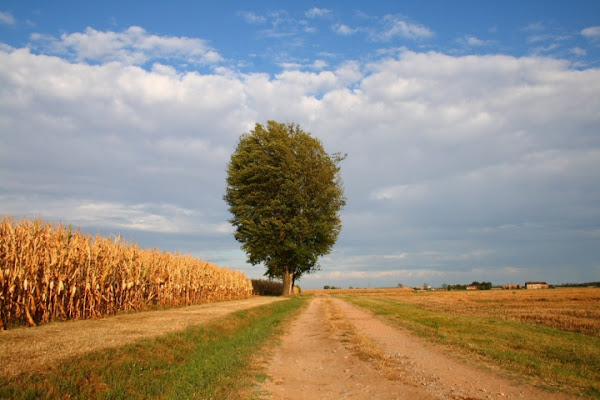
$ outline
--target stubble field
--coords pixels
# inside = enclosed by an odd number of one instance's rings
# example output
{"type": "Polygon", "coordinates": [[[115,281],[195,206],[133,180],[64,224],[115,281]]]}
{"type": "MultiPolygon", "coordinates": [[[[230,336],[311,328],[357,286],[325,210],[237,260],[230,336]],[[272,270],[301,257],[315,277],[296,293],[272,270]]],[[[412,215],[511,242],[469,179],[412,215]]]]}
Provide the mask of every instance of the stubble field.
{"type": "Polygon", "coordinates": [[[394,326],[406,329],[422,338],[439,345],[458,358],[474,360],[537,385],[586,397],[600,398],[600,288],[561,288],[538,290],[441,291],[418,292],[404,289],[373,289],[330,290],[326,292],[369,310],[394,326]]]}
{"type": "Polygon", "coordinates": [[[382,299],[399,301],[407,304],[416,305],[428,310],[470,315],[482,317],[517,321],[600,337],[600,288],[560,288],[556,289],[530,290],[490,290],[468,291],[415,291],[403,289],[371,289],[334,290],[328,292],[362,298],[382,299]]]}

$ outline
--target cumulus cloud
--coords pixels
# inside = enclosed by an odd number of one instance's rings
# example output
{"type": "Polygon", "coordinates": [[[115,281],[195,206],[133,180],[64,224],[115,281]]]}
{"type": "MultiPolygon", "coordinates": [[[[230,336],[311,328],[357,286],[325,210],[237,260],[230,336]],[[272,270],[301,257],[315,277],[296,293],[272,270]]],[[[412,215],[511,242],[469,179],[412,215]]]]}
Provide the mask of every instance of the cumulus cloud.
{"type": "Polygon", "coordinates": [[[318,59],[314,61],[312,65],[312,68],[319,70],[326,68],[328,65],[329,64],[325,61],[320,59],[318,59]]]}
{"type": "Polygon", "coordinates": [[[99,31],[89,27],[82,33],[63,34],[58,38],[46,35],[32,34],[31,39],[43,52],[71,57],[75,61],[87,61],[104,63],[115,61],[131,65],[141,65],[152,59],[165,59],[195,64],[214,64],[223,60],[222,56],[201,39],[183,37],[161,36],[150,34],[140,27],[132,26],[122,32],[104,31],[99,31]]]}
{"type": "MultiPolygon", "coordinates": [[[[342,216],[344,228],[334,252],[322,260],[324,274],[339,272],[340,278],[364,272],[369,279],[424,279],[528,279],[524,272],[537,268],[549,279],[566,266],[579,265],[573,280],[591,280],[589,260],[598,260],[600,140],[596,131],[600,123],[600,69],[573,70],[567,61],[541,57],[517,57],[498,55],[457,57],[437,52],[402,51],[368,63],[348,60],[340,65],[319,64],[317,71],[288,70],[276,75],[258,73],[181,71],[152,58],[163,46],[133,40],[128,53],[142,52],[154,67],[147,69],[125,62],[93,63],[86,59],[103,59],[109,48],[124,49],[122,38],[105,41],[111,45],[96,48],[93,56],[68,57],[49,46],[40,48],[48,54],[36,54],[27,49],[0,49],[0,131],[12,134],[0,136],[0,209],[7,213],[37,216],[112,229],[206,238],[229,238],[223,253],[240,251],[226,229],[229,216],[223,198],[226,165],[240,134],[269,119],[297,123],[323,141],[326,151],[349,153],[341,168],[349,203],[342,216]],[[472,277],[477,268],[490,274],[479,278],[472,277]]],[[[66,33],[59,47],[87,54],[83,42],[66,33]]],[[[102,44],[104,35],[131,35],[127,33],[91,33],[102,44]]],[[[171,38],[157,37],[156,44],[171,38]]],[[[182,44],[180,57],[187,58],[182,44]]]]}

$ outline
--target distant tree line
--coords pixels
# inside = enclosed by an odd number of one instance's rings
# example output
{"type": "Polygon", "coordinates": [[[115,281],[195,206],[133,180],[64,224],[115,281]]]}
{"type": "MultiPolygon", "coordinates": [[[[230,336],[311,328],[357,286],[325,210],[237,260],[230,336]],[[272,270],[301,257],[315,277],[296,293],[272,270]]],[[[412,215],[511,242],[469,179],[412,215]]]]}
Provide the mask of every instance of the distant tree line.
{"type": "Polygon", "coordinates": [[[587,282],[583,283],[565,283],[557,285],[553,285],[556,287],[591,287],[589,286],[596,287],[600,287],[600,282],[587,282]]]}
{"type": "Polygon", "coordinates": [[[478,291],[479,290],[489,290],[493,287],[491,282],[480,282],[474,281],[470,284],[463,284],[445,285],[447,284],[442,285],[442,288],[448,290],[467,290],[468,287],[476,287],[478,291]]]}
{"type": "Polygon", "coordinates": [[[325,290],[336,289],[343,289],[340,287],[333,286],[327,285],[325,285],[324,288],[325,290]]]}

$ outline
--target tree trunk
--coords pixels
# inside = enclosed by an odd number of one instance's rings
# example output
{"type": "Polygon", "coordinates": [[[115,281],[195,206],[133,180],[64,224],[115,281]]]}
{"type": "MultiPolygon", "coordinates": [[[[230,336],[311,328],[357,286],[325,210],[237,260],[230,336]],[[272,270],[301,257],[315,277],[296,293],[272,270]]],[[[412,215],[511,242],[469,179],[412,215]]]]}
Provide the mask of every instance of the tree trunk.
{"type": "Polygon", "coordinates": [[[290,271],[289,267],[285,267],[283,271],[283,291],[282,296],[288,297],[293,295],[292,280],[293,282],[293,272],[290,271]]]}

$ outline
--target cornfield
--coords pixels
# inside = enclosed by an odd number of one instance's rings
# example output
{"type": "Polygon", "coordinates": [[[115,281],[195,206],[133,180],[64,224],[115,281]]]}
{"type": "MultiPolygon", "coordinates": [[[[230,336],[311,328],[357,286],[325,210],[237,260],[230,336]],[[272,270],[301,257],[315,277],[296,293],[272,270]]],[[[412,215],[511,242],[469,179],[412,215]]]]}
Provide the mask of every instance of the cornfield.
{"type": "Polygon", "coordinates": [[[179,306],[218,301],[248,298],[252,296],[252,283],[240,272],[218,267],[190,256],[138,248],[137,244],[124,241],[119,235],[111,238],[87,235],[61,224],[53,224],[38,220],[21,219],[17,221],[7,216],[0,221],[0,319],[4,330],[10,325],[23,323],[33,325],[56,320],[99,318],[125,311],[138,311],[153,306],[179,306]]]}

